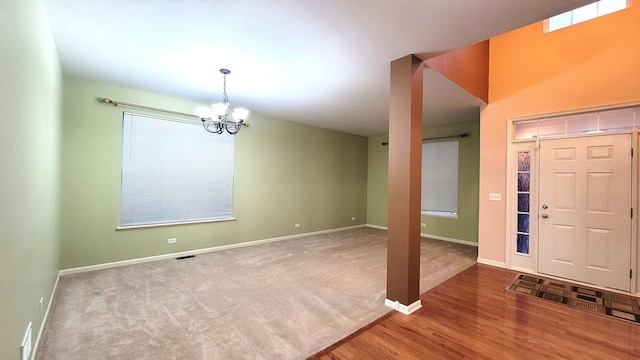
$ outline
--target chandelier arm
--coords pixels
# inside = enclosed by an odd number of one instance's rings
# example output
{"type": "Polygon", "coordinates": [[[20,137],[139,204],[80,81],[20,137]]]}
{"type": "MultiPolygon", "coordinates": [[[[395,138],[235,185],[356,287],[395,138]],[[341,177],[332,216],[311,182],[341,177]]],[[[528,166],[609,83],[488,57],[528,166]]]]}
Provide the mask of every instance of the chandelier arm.
{"type": "Polygon", "coordinates": [[[220,122],[205,118],[202,118],[203,127],[207,132],[215,134],[220,134],[224,131],[224,127],[220,122]],[[211,123],[215,125],[215,130],[210,130],[207,124],[207,123],[211,124],[211,123]]]}
{"type": "Polygon", "coordinates": [[[217,133],[214,131],[209,130],[205,124],[203,124],[203,127],[207,132],[212,133],[217,133]]]}
{"type": "Polygon", "coordinates": [[[241,129],[242,128],[242,124],[228,121],[225,124],[226,131],[230,134],[233,135],[237,134],[241,129]]]}

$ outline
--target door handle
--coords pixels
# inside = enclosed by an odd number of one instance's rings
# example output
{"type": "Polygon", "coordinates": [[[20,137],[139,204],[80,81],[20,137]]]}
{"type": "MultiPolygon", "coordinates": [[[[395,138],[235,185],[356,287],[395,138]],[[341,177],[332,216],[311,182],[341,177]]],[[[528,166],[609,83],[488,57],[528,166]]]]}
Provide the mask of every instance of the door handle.
{"type": "Polygon", "coordinates": [[[548,214],[544,213],[540,215],[542,216],[541,217],[546,219],[547,217],[548,219],[548,214]]]}

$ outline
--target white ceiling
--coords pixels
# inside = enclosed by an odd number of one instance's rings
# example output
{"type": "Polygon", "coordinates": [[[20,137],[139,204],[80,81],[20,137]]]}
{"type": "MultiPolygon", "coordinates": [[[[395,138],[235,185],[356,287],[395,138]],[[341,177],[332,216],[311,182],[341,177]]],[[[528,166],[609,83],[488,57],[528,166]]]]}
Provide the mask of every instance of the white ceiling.
{"type": "MultiPolygon", "coordinates": [[[[366,136],[388,132],[389,62],[414,52],[422,57],[459,48],[532,23],[594,0],[241,0],[45,0],[64,73],[68,75],[98,80],[146,91],[208,103],[221,101],[222,77],[219,68],[230,68],[227,87],[232,106],[244,107],[263,115],[366,136]]],[[[462,118],[482,103],[433,71],[425,71],[425,127],[462,118]]]]}

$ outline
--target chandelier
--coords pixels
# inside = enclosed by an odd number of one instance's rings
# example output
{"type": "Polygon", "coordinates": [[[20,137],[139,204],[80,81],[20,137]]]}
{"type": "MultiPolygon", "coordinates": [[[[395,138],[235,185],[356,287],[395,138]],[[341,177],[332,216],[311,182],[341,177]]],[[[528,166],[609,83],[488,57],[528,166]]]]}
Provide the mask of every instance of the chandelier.
{"type": "Polygon", "coordinates": [[[234,135],[238,133],[243,126],[248,126],[244,121],[250,112],[246,109],[240,108],[235,108],[231,114],[228,112],[229,102],[226,87],[226,77],[231,71],[227,69],[220,69],[220,71],[223,75],[223,101],[211,105],[211,109],[209,113],[209,117],[202,117],[203,127],[207,132],[221,134],[226,130],[229,134],[234,135]]]}

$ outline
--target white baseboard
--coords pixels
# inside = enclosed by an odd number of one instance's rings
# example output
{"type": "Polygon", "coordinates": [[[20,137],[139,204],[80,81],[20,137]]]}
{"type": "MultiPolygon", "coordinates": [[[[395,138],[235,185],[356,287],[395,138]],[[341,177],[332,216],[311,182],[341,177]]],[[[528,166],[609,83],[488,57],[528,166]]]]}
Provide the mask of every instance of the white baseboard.
{"type": "Polygon", "coordinates": [[[520,267],[514,266],[508,267],[507,268],[505,264],[505,268],[522,273],[532,274],[534,275],[539,274],[534,271],[535,270],[520,267]]]}
{"type": "Polygon", "coordinates": [[[486,259],[478,257],[477,260],[477,262],[481,264],[493,266],[495,267],[506,268],[506,263],[504,262],[500,262],[488,259],[486,259]]]}
{"type": "Polygon", "coordinates": [[[382,226],[370,224],[366,224],[366,227],[382,230],[387,230],[389,229],[385,226],[382,226]]]}
{"type": "MultiPolygon", "coordinates": [[[[438,240],[445,241],[462,244],[471,246],[478,247],[478,243],[465,240],[463,240],[452,238],[436,235],[424,233],[421,233],[420,236],[434,239],[438,240]]],[[[388,230],[388,228],[389,227],[370,224],[366,224],[366,227],[383,230],[388,230]]]]}
{"type": "Polygon", "coordinates": [[[37,359],[36,358],[41,338],[45,328],[55,295],[57,291],[58,284],[60,279],[60,274],[58,273],[55,283],[50,296],[46,310],[43,317],[42,322],[35,341],[32,352],[31,356],[31,360],[37,359]]]}
{"type": "Polygon", "coordinates": [[[409,305],[405,305],[398,302],[400,301],[389,300],[391,299],[385,299],[385,306],[389,307],[397,311],[406,315],[409,315],[422,307],[420,299],[409,305]]]}
{"type": "Polygon", "coordinates": [[[451,242],[471,246],[478,247],[478,243],[465,240],[458,239],[445,237],[431,234],[421,233],[421,237],[425,237],[443,241],[451,242]]]}
{"type": "Polygon", "coordinates": [[[186,256],[196,255],[205,253],[257,245],[287,240],[309,236],[325,234],[340,231],[365,227],[365,225],[356,225],[352,226],[325,230],[296,234],[273,238],[245,242],[227,245],[192,250],[133,259],[106,263],[73,268],[64,269],[59,272],[59,276],[64,276],[74,274],[130,265],[162,260],[186,256]]]}

